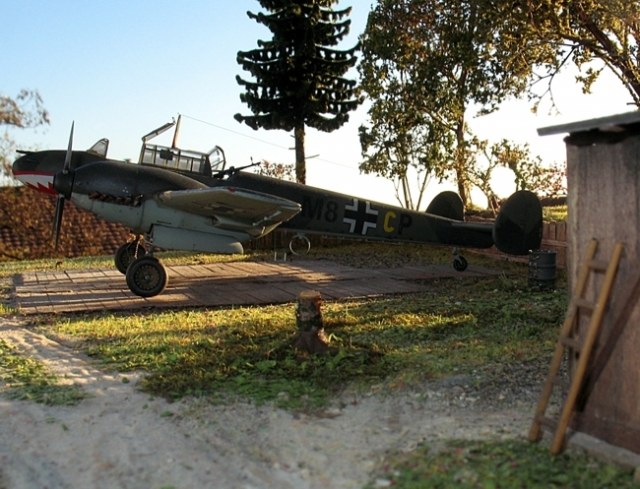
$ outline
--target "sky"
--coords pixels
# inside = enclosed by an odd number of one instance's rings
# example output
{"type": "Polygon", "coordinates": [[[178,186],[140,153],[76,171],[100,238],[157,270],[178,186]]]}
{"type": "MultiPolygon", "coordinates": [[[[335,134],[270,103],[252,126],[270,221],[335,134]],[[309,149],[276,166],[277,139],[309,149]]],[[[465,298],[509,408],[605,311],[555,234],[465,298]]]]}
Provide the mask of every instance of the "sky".
{"type": "MultiPolygon", "coordinates": [[[[237,167],[261,160],[293,164],[293,137],[284,131],[255,131],[233,119],[234,113],[251,114],[240,100],[241,89],[235,76],[250,77],[236,62],[237,51],[256,48],[258,39],[270,40],[270,31],[247,16],[246,11],[262,11],[257,0],[91,0],[0,0],[2,24],[0,31],[0,94],[15,97],[22,88],[38,90],[50,115],[51,125],[31,130],[13,130],[9,133],[22,149],[65,149],[71,125],[75,120],[74,149],[86,149],[103,136],[110,140],[109,158],[138,160],[142,136],[182,114],[178,146],[207,152],[217,144],[224,149],[228,164],[237,167]]],[[[494,142],[506,138],[520,144],[528,143],[533,154],[540,155],[547,164],[565,161],[563,135],[538,137],[537,128],[632,111],[630,95],[612,75],[601,76],[590,96],[582,94],[571,73],[565,73],[554,83],[554,97],[560,113],[549,113],[547,102],[536,116],[530,110],[530,101],[508,100],[498,113],[473,119],[470,124],[479,136],[494,142]]],[[[361,174],[357,167],[362,160],[357,128],[367,121],[366,104],[351,114],[349,123],[329,134],[307,129],[307,184],[382,202],[396,203],[392,183],[377,177],[361,174]]],[[[352,6],[350,35],[339,47],[345,49],[354,46],[365,27],[372,0],[340,0],[334,9],[352,6]]],[[[506,173],[497,188],[504,197],[513,190],[506,173]]],[[[456,188],[452,182],[431,187],[432,197],[439,190],[456,188]]],[[[170,144],[170,134],[152,141],[158,144],[170,144]]],[[[474,193],[474,202],[482,199],[474,193]]],[[[347,76],[358,77],[355,71],[347,76]]]]}

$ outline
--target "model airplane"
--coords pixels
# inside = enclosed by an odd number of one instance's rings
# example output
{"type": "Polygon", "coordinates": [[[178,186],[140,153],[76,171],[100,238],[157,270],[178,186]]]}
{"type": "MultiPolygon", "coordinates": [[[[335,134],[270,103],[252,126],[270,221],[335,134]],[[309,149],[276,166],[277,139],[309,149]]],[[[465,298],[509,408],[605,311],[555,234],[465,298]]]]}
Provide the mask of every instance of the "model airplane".
{"type": "MultiPolygon", "coordinates": [[[[168,147],[149,144],[148,140],[173,127],[174,123],[169,123],[143,137],[139,164],[107,159],[108,140],[102,139],[86,151],[72,151],[73,125],[67,150],[26,152],[12,164],[15,177],[28,186],[57,196],[53,238],[57,244],[66,199],[106,220],[126,225],[137,238],[119,247],[115,257],[116,266],[126,277],[127,285],[133,293],[143,297],[155,296],[163,291],[168,281],[167,270],[152,254],[155,248],[222,253],[242,253],[242,242],[266,235],[277,227],[307,233],[356,237],[361,239],[443,244],[458,247],[487,248],[494,245],[503,252],[521,255],[539,247],[542,233],[542,209],[538,199],[532,192],[518,191],[505,202],[495,222],[464,222],[461,199],[454,192],[443,192],[432,201],[425,214],[363,199],[251,173],[242,168],[227,168],[223,150],[217,146],[207,153],[178,149],[175,145],[168,147]]],[[[455,252],[454,267],[462,271],[468,266],[465,258],[455,252]]]]}

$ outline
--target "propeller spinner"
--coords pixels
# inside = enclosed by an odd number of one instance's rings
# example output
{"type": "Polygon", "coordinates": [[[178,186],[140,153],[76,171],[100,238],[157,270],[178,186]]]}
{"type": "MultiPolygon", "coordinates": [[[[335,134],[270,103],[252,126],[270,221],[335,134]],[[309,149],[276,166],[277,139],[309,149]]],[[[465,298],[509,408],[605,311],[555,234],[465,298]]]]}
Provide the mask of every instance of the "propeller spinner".
{"type": "Polygon", "coordinates": [[[59,240],[64,208],[65,200],[71,197],[73,186],[74,174],[71,170],[71,166],[74,126],[74,122],[72,122],[68,146],[62,171],[57,173],[54,177],[53,186],[57,194],[54,222],[53,233],[55,250],[58,251],[59,240]]]}

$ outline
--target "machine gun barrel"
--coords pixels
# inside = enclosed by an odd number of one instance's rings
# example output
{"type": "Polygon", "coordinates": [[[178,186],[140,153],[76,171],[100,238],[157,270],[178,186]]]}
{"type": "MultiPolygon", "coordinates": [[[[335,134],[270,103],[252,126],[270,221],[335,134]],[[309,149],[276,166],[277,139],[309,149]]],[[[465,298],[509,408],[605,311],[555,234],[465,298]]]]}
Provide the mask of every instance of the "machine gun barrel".
{"type": "Polygon", "coordinates": [[[240,167],[236,167],[232,166],[226,169],[218,171],[212,175],[214,179],[215,178],[220,179],[226,176],[230,176],[238,172],[261,164],[261,162],[252,162],[252,163],[240,167]]]}

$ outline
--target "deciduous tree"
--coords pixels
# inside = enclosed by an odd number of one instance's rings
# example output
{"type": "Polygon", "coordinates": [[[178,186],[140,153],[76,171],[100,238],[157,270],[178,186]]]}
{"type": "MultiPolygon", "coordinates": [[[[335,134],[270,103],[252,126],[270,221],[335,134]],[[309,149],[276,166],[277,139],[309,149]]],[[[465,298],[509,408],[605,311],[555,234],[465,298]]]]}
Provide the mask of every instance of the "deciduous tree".
{"type": "Polygon", "coordinates": [[[5,126],[5,131],[0,137],[0,171],[6,176],[11,176],[11,157],[15,148],[15,142],[10,136],[6,129],[10,127],[19,128],[29,128],[49,124],[49,114],[45,109],[40,94],[34,90],[22,89],[17,96],[12,97],[0,94],[0,126],[5,126]]]}
{"type": "Polygon", "coordinates": [[[504,139],[492,144],[485,140],[481,141],[473,138],[470,146],[473,150],[474,162],[469,167],[469,175],[471,183],[480,189],[487,199],[489,208],[495,212],[499,206],[499,200],[493,186],[493,175],[495,170],[499,168],[505,168],[511,171],[516,190],[529,190],[543,197],[558,197],[566,195],[566,173],[564,165],[555,164],[550,166],[543,165],[541,157],[532,155],[528,144],[520,145],[504,139]]]}
{"type": "MultiPolygon", "coordinates": [[[[438,175],[453,174],[465,206],[470,204],[468,170],[471,154],[469,148],[467,120],[472,115],[493,112],[507,97],[521,95],[526,89],[534,65],[552,62],[556,53],[548,46],[521,34],[532,26],[512,19],[506,4],[489,0],[380,0],[369,15],[367,27],[361,39],[363,58],[359,67],[363,91],[371,98],[370,127],[361,127],[361,141],[363,150],[375,149],[378,159],[394,170],[387,170],[387,174],[401,175],[407,166],[407,150],[415,151],[411,160],[422,167],[423,171],[438,175]],[[398,96],[403,102],[392,105],[388,100],[398,96]],[[384,153],[399,155],[393,159],[384,153]],[[422,143],[415,135],[422,134],[422,143]]],[[[371,155],[366,154],[364,168],[374,168],[370,161],[371,155]]]]}
{"type": "Polygon", "coordinates": [[[288,181],[295,181],[294,172],[294,166],[280,163],[275,163],[264,160],[258,167],[257,174],[288,181]]]}
{"type": "Polygon", "coordinates": [[[572,61],[581,70],[577,78],[586,94],[605,66],[612,70],[629,92],[636,106],[640,105],[640,1],[636,0],[519,0],[515,2],[501,2],[511,7],[511,17],[517,22],[521,22],[520,30],[528,29],[529,36],[552,46],[558,56],[538,74],[538,81],[546,80],[550,84],[543,94],[551,93],[551,83],[561,68],[572,61]],[[591,63],[597,60],[603,61],[604,66],[591,63]]]}

